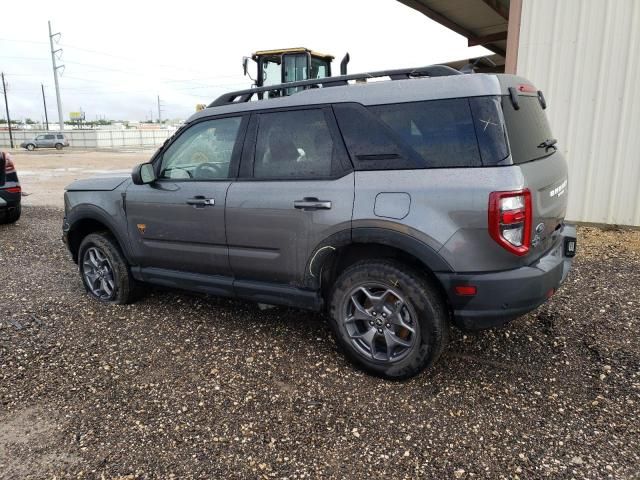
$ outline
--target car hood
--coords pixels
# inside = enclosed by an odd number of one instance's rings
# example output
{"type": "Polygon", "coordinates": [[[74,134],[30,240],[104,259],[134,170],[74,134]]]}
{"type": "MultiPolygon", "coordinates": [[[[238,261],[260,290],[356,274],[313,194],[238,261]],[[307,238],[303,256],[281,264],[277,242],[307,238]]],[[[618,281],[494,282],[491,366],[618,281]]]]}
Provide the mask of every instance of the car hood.
{"type": "Polygon", "coordinates": [[[78,180],[72,183],[65,188],[68,191],[113,191],[131,177],[127,175],[121,175],[119,176],[104,176],[78,180]]]}

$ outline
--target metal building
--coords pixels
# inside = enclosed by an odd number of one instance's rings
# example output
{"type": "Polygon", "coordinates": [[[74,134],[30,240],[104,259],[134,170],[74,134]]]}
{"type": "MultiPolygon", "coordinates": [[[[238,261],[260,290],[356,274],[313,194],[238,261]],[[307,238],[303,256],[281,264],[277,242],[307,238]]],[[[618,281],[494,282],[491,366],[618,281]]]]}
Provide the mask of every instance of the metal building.
{"type": "Polygon", "coordinates": [[[640,226],[640,90],[636,85],[640,70],[640,0],[399,0],[468,38],[470,45],[482,44],[495,53],[496,67],[485,66],[486,70],[505,71],[526,77],[545,93],[549,106],[547,110],[553,130],[569,163],[570,175],[568,219],[575,221],[640,226]]]}

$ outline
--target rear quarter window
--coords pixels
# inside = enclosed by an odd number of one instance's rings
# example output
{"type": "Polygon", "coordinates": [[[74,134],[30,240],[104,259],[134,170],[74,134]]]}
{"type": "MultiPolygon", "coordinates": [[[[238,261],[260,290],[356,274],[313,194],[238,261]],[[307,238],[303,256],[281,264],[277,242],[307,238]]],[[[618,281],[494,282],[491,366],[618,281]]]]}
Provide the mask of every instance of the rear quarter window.
{"type": "Polygon", "coordinates": [[[479,97],[437,100],[372,106],[366,108],[360,105],[341,105],[335,107],[340,127],[357,169],[443,168],[495,166],[509,158],[499,97],[479,97]]]}
{"type": "Polygon", "coordinates": [[[458,167],[472,167],[481,165],[481,161],[468,99],[464,98],[400,104],[384,105],[369,108],[376,115],[400,137],[404,146],[408,147],[418,154],[427,168],[458,167]]]}

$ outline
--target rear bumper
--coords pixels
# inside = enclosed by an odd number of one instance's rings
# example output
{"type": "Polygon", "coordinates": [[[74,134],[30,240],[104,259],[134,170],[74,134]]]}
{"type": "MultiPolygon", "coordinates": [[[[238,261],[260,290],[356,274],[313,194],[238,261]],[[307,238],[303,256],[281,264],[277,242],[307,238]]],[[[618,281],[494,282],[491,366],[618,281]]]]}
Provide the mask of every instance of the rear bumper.
{"type": "Polygon", "coordinates": [[[576,238],[576,230],[574,225],[565,225],[554,247],[532,265],[511,270],[497,272],[473,274],[441,273],[437,275],[446,291],[453,310],[454,323],[462,328],[473,330],[502,326],[514,319],[536,308],[547,300],[560,286],[566,280],[573,258],[565,256],[564,251],[565,238],[576,238]],[[456,294],[455,287],[461,285],[475,285],[478,292],[473,296],[461,296],[456,294]]]}
{"type": "Polygon", "coordinates": [[[16,208],[20,204],[22,196],[21,192],[15,193],[10,193],[6,191],[3,187],[0,191],[0,211],[7,210],[7,209],[16,208]]]}

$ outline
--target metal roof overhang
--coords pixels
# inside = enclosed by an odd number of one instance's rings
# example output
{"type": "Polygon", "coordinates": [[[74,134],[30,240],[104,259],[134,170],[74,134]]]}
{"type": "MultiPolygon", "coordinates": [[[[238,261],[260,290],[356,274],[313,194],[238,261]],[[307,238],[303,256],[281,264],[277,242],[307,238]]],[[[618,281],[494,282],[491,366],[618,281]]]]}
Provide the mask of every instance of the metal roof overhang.
{"type": "MultiPolygon", "coordinates": [[[[468,47],[481,45],[495,53],[490,57],[491,62],[480,63],[479,67],[496,71],[504,71],[507,54],[507,41],[509,26],[509,17],[511,0],[397,0],[400,2],[422,13],[431,19],[468,39],[468,47]]],[[[448,65],[456,64],[460,62],[452,62],[448,65]]]]}

